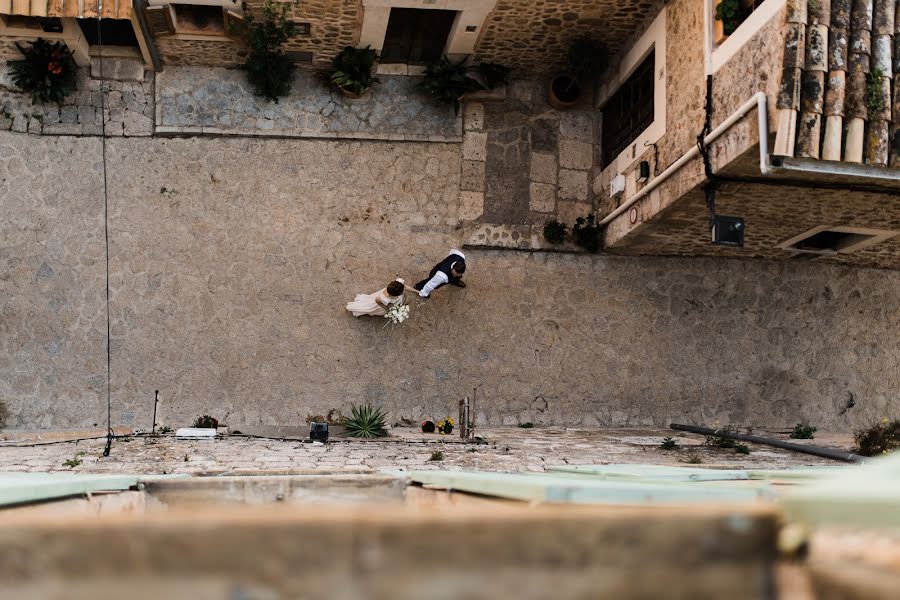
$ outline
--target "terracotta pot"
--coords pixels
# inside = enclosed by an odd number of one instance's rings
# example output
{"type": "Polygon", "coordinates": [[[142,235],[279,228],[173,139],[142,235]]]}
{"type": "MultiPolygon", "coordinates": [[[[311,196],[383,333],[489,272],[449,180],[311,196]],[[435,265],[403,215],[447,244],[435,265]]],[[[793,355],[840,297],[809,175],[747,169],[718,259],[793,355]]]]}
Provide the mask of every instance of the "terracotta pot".
{"type": "Polygon", "coordinates": [[[342,94],[347,98],[351,100],[358,100],[363,98],[367,95],[369,90],[368,88],[361,93],[357,94],[342,87],[338,85],[338,87],[342,94]]]}
{"type": "Polygon", "coordinates": [[[581,86],[573,75],[563,74],[555,77],[550,81],[548,96],[548,101],[551,106],[559,110],[565,110],[572,107],[578,102],[581,92],[581,86]]]}

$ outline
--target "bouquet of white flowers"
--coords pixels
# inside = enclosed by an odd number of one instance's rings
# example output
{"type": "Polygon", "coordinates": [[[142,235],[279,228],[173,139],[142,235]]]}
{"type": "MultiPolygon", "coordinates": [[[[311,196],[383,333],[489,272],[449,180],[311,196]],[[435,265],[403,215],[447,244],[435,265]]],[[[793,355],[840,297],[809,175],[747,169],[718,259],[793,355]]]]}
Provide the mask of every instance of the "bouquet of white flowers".
{"type": "Polygon", "coordinates": [[[385,324],[385,328],[389,324],[396,325],[402,323],[409,318],[410,312],[409,305],[401,302],[393,305],[387,310],[384,316],[390,322],[385,324]]]}

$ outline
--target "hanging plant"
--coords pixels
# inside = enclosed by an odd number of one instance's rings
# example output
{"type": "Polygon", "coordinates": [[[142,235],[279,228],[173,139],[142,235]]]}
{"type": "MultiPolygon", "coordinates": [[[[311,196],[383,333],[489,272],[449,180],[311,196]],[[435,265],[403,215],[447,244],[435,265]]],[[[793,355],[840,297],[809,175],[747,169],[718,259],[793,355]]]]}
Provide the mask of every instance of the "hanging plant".
{"type": "Polygon", "coordinates": [[[30,47],[23,47],[17,43],[16,46],[23,55],[23,59],[9,62],[12,80],[15,86],[24,92],[30,92],[34,103],[49,102],[60,102],[75,89],[76,75],[76,65],[70,50],[61,42],[50,43],[42,38],[30,43],[30,47]]]}

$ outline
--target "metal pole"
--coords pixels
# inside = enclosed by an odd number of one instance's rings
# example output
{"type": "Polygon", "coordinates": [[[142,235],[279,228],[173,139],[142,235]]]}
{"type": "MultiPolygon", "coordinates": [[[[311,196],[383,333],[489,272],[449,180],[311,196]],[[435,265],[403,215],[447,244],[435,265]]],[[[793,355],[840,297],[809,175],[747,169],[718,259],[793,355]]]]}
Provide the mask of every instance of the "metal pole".
{"type": "Polygon", "coordinates": [[[715,436],[761,444],[845,462],[858,463],[862,462],[867,458],[853,453],[814,446],[803,445],[760,436],[735,433],[717,429],[671,423],[670,429],[711,436],[715,436]]]}
{"type": "Polygon", "coordinates": [[[158,396],[159,394],[159,390],[155,390],[155,400],[153,414],[153,420],[151,433],[155,433],[157,410],[159,400],[158,396]]]}

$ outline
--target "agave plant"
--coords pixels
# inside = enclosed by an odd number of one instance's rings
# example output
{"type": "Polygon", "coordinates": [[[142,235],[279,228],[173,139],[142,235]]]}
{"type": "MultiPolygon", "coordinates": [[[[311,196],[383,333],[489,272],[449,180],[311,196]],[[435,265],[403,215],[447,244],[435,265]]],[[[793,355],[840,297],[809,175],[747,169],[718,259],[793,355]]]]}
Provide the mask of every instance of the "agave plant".
{"type": "Polygon", "coordinates": [[[373,85],[380,81],[372,74],[375,63],[378,57],[376,51],[368,47],[364,48],[356,48],[349,46],[343,49],[339,54],[334,57],[329,75],[330,81],[346,94],[357,97],[361,96],[373,85]]]}
{"type": "Polygon", "coordinates": [[[376,408],[368,403],[358,406],[351,407],[351,415],[344,423],[346,434],[352,437],[363,438],[369,438],[384,437],[388,434],[385,428],[385,414],[380,406],[376,408]]]}
{"type": "Polygon", "coordinates": [[[51,43],[42,39],[38,39],[26,47],[16,44],[24,59],[9,62],[13,82],[19,89],[32,93],[33,103],[46,102],[59,102],[75,89],[76,77],[76,66],[70,50],[61,42],[51,43]]]}

